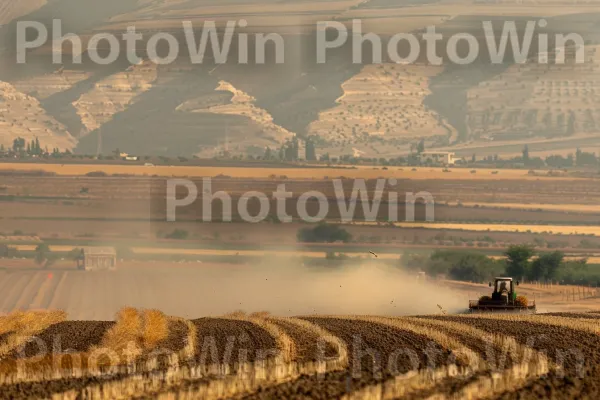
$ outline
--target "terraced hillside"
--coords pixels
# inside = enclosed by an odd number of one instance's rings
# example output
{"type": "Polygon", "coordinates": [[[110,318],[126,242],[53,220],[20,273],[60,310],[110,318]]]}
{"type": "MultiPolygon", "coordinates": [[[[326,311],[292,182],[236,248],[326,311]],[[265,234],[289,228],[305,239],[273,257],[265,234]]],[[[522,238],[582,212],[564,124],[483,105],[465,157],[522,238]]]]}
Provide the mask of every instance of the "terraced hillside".
{"type": "Polygon", "coordinates": [[[510,67],[507,71],[479,85],[468,92],[468,103],[469,113],[468,122],[471,136],[501,140],[507,137],[517,137],[527,135],[542,135],[547,137],[570,136],[580,133],[594,133],[599,131],[600,110],[596,106],[600,92],[600,83],[597,79],[600,61],[597,51],[597,46],[587,46],[585,53],[586,64],[580,65],[571,63],[561,67],[556,66],[552,67],[535,63],[510,67]]]}
{"type": "MultiPolygon", "coordinates": [[[[48,120],[45,133],[29,118],[7,126],[1,142],[9,146],[15,137],[39,137],[43,147],[74,148],[82,154],[110,153],[116,149],[137,154],[212,157],[221,153],[263,155],[265,147],[277,148],[293,134],[319,136],[319,154],[391,157],[408,154],[423,137],[429,149],[448,149],[462,154],[516,154],[526,141],[554,139],[550,145],[532,143],[531,152],[563,153],[598,145],[597,111],[594,106],[598,29],[593,12],[596,2],[567,3],[549,1],[545,11],[528,3],[454,0],[450,2],[367,0],[256,1],[176,0],[110,0],[100,5],[90,0],[55,0],[47,2],[30,0],[16,6],[9,2],[0,3],[0,12],[6,22],[1,33],[0,80],[31,100],[35,99],[48,120]],[[364,32],[378,32],[384,40],[394,33],[418,33],[431,24],[447,35],[468,30],[481,39],[481,20],[498,17],[522,20],[548,18],[550,32],[581,32],[587,43],[587,57],[584,66],[552,68],[536,65],[511,65],[493,66],[483,63],[465,67],[417,65],[385,64],[379,67],[352,63],[350,40],[344,47],[329,52],[327,64],[315,64],[315,22],[332,19],[350,26],[352,19],[361,19],[364,32]],[[206,20],[224,21],[246,19],[249,31],[279,32],[285,39],[285,63],[274,66],[273,49],[267,47],[267,65],[237,64],[237,42],[232,43],[233,58],[226,65],[217,65],[210,56],[203,65],[191,65],[183,54],[176,64],[166,66],[130,65],[122,53],[119,61],[109,66],[94,65],[84,50],[82,64],[71,63],[71,46],[64,46],[64,62],[59,65],[51,61],[58,48],[50,45],[30,53],[26,65],[14,64],[14,42],[17,17],[38,22],[60,17],[66,30],[81,36],[84,46],[95,32],[119,33],[132,24],[147,36],[163,29],[179,34],[183,19],[199,25],[206,20]]],[[[145,57],[144,43],[139,43],[140,56],[145,57]]],[[[362,51],[371,52],[368,44],[362,51]]],[[[12,89],[4,88],[7,97],[12,89]]]]}
{"type": "Polygon", "coordinates": [[[14,138],[24,138],[28,144],[37,137],[43,147],[53,148],[57,147],[62,150],[71,149],[76,145],[76,141],[64,125],[48,114],[39,101],[34,97],[18,91],[13,85],[5,82],[0,82],[0,127],[3,133],[0,137],[0,143],[7,148],[12,147],[14,138]]]}
{"type": "Polygon", "coordinates": [[[19,313],[0,317],[0,332],[6,332],[2,352],[9,355],[0,362],[2,394],[12,398],[44,397],[63,398],[101,398],[105,392],[120,398],[223,398],[268,399],[274,398],[335,399],[408,398],[502,399],[544,397],[596,398],[600,390],[594,379],[600,362],[597,313],[524,316],[431,316],[411,317],[313,316],[281,318],[264,313],[247,314],[238,312],[221,317],[186,320],[167,316],[157,311],[125,308],[119,311],[115,322],[66,322],[64,313],[19,313]],[[9,339],[26,331],[47,348],[52,341],[74,350],[66,357],[58,348],[43,355],[28,345],[9,339]],[[23,324],[36,317],[36,325],[23,324]],[[109,358],[99,358],[98,354],[110,354],[109,358]],[[15,374],[19,364],[21,374],[15,374]]]}

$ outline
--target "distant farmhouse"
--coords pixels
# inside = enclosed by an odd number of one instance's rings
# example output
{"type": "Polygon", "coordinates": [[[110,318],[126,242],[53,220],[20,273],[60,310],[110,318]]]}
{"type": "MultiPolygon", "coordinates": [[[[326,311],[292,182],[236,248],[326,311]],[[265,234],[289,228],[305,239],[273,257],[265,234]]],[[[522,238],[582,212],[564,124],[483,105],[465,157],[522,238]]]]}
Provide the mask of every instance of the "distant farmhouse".
{"type": "Polygon", "coordinates": [[[115,249],[111,247],[84,247],[81,251],[81,253],[77,259],[77,265],[78,269],[83,269],[87,271],[110,270],[115,270],[117,258],[115,249]]]}
{"type": "Polygon", "coordinates": [[[456,160],[455,159],[455,153],[451,152],[437,152],[429,151],[427,152],[423,152],[419,154],[419,159],[422,164],[433,164],[450,165],[454,165],[456,160]]]}

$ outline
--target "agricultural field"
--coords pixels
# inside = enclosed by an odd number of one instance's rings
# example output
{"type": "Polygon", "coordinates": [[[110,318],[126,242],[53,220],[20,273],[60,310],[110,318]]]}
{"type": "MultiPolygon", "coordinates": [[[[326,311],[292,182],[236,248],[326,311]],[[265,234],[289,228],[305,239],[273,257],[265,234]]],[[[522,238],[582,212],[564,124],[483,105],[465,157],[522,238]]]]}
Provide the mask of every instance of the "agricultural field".
{"type": "MultiPolygon", "coordinates": [[[[502,171],[453,169],[449,172],[425,168],[413,170],[406,168],[291,168],[283,169],[261,168],[114,165],[28,164],[0,164],[3,171],[0,199],[4,201],[0,210],[2,241],[13,245],[38,243],[42,241],[74,247],[105,242],[129,248],[154,248],[171,255],[183,248],[206,255],[202,249],[244,250],[280,252],[299,251],[298,256],[327,250],[299,249],[297,235],[299,230],[307,226],[300,221],[296,204],[301,193],[317,190],[327,197],[329,204],[327,221],[340,223],[341,216],[333,179],[341,178],[347,202],[355,182],[351,178],[365,178],[369,193],[376,187],[375,178],[398,179],[397,187],[385,186],[382,195],[383,200],[396,188],[400,200],[407,193],[429,192],[434,200],[434,222],[423,222],[427,212],[421,203],[415,206],[416,222],[403,222],[409,210],[405,203],[398,206],[398,224],[389,224],[389,210],[385,202],[380,206],[376,223],[364,222],[363,208],[356,207],[355,221],[343,226],[354,238],[352,244],[335,244],[341,251],[366,253],[374,248],[385,253],[397,254],[408,246],[422,247],[475,245],[499,251],[511,244],[528,243],[543,243],[572,252],[591,251],[600,244],[597,227],[600,223],[600,192],[594,178],[540,177],[517,170],[502,171]],[[211,192],[224,191],[232,197],[232,223],[221,223],[222,204],[213,202],[213,223],[197,223],[202,207],[200,198],[191,210],[182,209],[176,222],[167,222],[165,212],[166,178],[171,175],[181,177],[211,177],[211,192]],[[292,223],[277,224],[266,221],[258,226],[241,221],[236,205],[242,193],[258,190],[270,197],[282,183],[294,196],[286,202],[286,212],[293,217],[292,223]],[[175,230],[185,232],[186,240],[165,240],[175,230]],[[38,171],[58,172],[58,175],[44,175],[38,171]]],[[[319,205],[310,201],[307,206],[308,215],[316,215],[319,205]]],[[[252,216],[258,212],[258,205],[250,202],[248,208],[252,216]]],[[[199,197],[206,195],[201,182],[197,180],[199,197]]],[[[270,200],[270,214],[274,215],[277,204],[270,200]]]]}
{"type": "Polygon", "coordinates": [[[527,316],[482,315],[476,316],[423,315],[416,317],[385,317],[350,315],[303,315],[291,317],[278,317],[266,312],[251,313],[236,312],[217,317],[189,318],[172,317],[157,310],[144,310],[128,307],[117,312],[115,321],[67,321],[65,313],[40,311],[11,314],[0,318],[0,327],[6,334],[1,350],[5,356],[0,363],[2,393],[12,398],[46,397],[69,399],[84,396],[91,399],[102,398],[104,392],[120,398],[146,397],[159,398],[235,398],[256,399],[287,398],[369,399],[376,398],[492,398],[496,399],[541,397],[548,398],[596,398],[600,391],[594,379],[598,371],[598,313],[562,313],[527,316]],[[40,347],[54,349],[43,353],[29,344],[18,341],[19,334],[35,336],[40,347]],[[72,349],[68,355],[60,349],[72,349]]]}
{"type": "Polygon", "coordinates": [[[260,179],[284,176],[291,179],[303,179],[318,180],[341,177],[359,179],[395,178],[400,179],[423,180],[498,180],[505,181],[509,180],[580,181],[590,181],[590,179],[567,176],[558,176],[552,175],[542,176],[529,174],[529,170],[513,169],[496,170],[482,168],[472,169],[460,168],[448,169],[433,167],[393,167],[385,168],[364,166],[346,167],[288,167],[280,168],[254,167],[250,168],[228,167],[202,167],[173,165],[167,166],[151,166],[119,164],[66,164],[44,163],[0,163],[0,171],[5,171],[9,174],[17,172],[23,173],[41,171],[64,176],[83,176],[91,172],[103,172],[108,175],[119,175],[181,177],[216,177],[220,175],[235,178],[241,178],[260,179]]]}

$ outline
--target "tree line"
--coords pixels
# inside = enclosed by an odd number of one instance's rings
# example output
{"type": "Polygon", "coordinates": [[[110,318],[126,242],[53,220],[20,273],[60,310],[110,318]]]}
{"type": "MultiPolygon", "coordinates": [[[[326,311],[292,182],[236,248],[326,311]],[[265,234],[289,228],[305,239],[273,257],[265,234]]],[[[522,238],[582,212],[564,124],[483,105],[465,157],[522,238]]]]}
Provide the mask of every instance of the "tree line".
{"type": "Polygon", "coordinates": [[[532,281],[555,282],[566,284],[581,284],[596,285],[600,284],[600,271],[590,268],[585,258],[574,260],[567,260],[564,253],[558,251],[538,253],[531,245],[512,245],[505,251],[503,259],[493,259],[482,253],[465,250],[438,250],[429,255],[416,253],[405,253],[400,260],[401,267],[411,270],[420,270],[431,276],[443,275],[450,279],[480,283],[487,282],[498,276],[508,276],[523,281],[532,281]]]}

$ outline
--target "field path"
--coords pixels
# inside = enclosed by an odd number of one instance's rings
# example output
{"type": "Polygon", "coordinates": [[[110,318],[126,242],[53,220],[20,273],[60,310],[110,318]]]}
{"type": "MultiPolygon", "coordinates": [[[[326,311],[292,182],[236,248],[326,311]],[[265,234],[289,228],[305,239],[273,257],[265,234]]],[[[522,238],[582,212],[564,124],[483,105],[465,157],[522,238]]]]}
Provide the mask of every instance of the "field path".
{"type": "Polygon", "coordinates": [[[42,286],[46,279],[46,274],[42,272],[35,272],[37,273],[27,274],[29,281],[25,287],[18,301],[15,305],[14,309],[25,310],[29,309],[34,300],[37,296],[42,286]]]}
{"type": "Polygon", "coordinates": [[[55,274],[55,286],[49,291],[49,295],[47,299],[46,308],[49,309],[56,309],[61,302],[61,298],[64,294],[65,290],[63,289],[68,276],[69,272],[63,272],[55,274]]]}
{"type": "Polygon", "coordinates": [[[5,287],[6,289],[4,300],[2,304],[2,310],[5,312],[12,312],[15,308],[17,304],[23,293],[23,291],[30,281],[31,277],[30,274],[10,274],[7,284],[5,287]]]}

